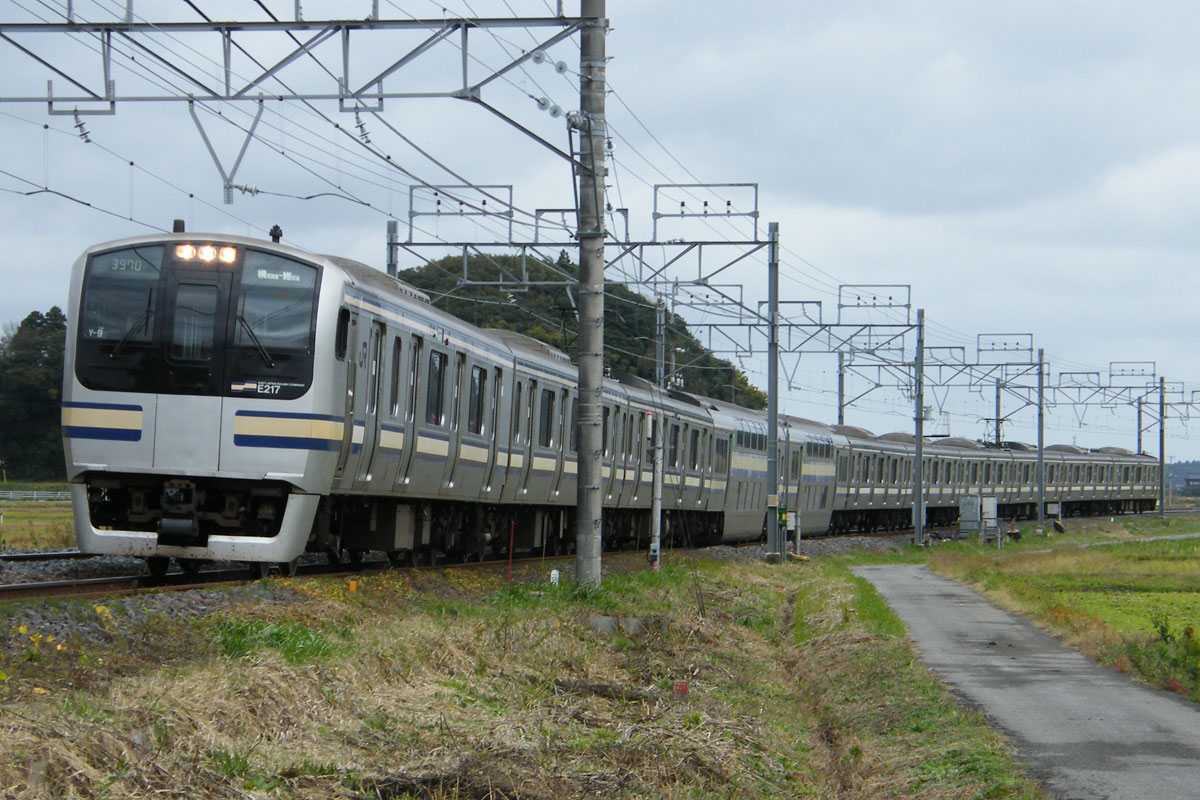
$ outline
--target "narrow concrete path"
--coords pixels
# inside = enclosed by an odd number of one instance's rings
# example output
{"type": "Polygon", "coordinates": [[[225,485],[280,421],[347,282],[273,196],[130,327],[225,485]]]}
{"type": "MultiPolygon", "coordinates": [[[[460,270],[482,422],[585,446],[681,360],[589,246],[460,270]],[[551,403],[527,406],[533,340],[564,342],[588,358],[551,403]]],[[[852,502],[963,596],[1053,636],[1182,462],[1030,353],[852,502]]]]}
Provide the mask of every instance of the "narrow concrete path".
{"type": "Polygon", "coordinates": [[[926,665],[941,676],[959,695],[980,709],[1007,734],[1033,775],[1056,797],[1066,800],[1200,800],[1200,707],[1170,693],[1149,688],[1094,663],[1037,628],[1030,621],[997,608],[972,589],[913,565],[855,567],[854,573],[870,581],[903,620],[926,665]]]}

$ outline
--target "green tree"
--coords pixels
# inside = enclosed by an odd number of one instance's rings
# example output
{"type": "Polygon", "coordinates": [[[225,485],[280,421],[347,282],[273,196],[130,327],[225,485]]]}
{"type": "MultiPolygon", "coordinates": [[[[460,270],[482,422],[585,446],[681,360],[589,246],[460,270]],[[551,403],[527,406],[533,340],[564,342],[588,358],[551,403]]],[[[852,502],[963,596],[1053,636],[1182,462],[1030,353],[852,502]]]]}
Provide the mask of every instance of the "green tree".
{"type": "Polygon", "coordinates": [[[29,480],[61,479],[65,478],[61,431],[61,392],[65,341],[66,317],[56,305],[44,314],[36,311],[29,314],[12,333],[0,340],[0,459],[4,460],[9,478],[29,480]]]}
{"type": "MultiPolygon", "coordinates": [[[[402,272],[398,277],[428,293],[438,307],[477,326],[515,330],[552,345],[575,357],[577,324],[574,283],[579,271],[564,249],[554,262],[508,256],[472,256],[467,263],[471,281],[505,281],[504,287],[463,284],[462,258],[455,256],[402,272]]],[[[605,367],[611,375],[633,375],[653,382],[656,370],[656,329],[654,303],[618,284],[605,286],[605,367]]],[[[767,395],[749,383],[744,374],[729,362],[716,358],[691,334],[684,319],[668,313],[666,345],[669,363],[673,355],[684,391],[727,401],[732,397],[741,406],[763,410],[767,404],[767,395]]]]}

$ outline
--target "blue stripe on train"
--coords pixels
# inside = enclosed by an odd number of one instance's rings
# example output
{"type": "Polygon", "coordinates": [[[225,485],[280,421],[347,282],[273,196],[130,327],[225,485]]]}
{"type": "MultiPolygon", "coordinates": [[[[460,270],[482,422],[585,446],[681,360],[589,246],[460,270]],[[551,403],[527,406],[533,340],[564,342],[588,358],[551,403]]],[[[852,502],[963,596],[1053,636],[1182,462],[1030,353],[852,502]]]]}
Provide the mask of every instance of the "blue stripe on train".
{"type": "Polygon", "coordinates": [[[67,438],[90,439],[113,441],[126,441],[133,442],[140,441],[142,433],[141,429],[123,429],[103,427],[66,426],[63,430],[67,438]]]}

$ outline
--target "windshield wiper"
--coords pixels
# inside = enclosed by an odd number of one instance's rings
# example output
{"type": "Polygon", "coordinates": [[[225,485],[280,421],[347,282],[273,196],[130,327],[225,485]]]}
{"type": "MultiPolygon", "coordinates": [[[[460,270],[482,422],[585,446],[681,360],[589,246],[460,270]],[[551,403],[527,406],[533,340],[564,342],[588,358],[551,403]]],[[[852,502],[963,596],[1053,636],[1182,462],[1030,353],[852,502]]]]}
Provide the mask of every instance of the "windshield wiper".
{"type": "Polygon", "coordinates": [[[153,292],[149,291],[147,298],[147,305],[141,320],[131,326],[110,354],[110,358],[114,359],[118,357],[128,344],[139,331],[148,328],[148,323],[154,312],[152,307],[153,297],[153,292]]]}
{"type": "Polygon", "coordinates": [[[269,353],[261,343],[247,320],[242,315],[238,315],[237,320],[243,327],[251,339],[268,368],[274,368],[275,364],[269,353]]]}

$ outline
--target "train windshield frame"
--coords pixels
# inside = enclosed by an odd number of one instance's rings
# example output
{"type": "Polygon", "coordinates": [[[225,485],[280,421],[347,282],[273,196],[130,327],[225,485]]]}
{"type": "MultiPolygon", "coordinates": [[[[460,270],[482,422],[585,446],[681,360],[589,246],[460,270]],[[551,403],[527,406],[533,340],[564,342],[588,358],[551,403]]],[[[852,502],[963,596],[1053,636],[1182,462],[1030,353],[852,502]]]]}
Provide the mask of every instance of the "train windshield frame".
{"type": "Polygon", "coordinates": [[[255,247],[236,247],[236,258],[230,262],[183,260],[168,243],[152,243],[97,252],[88,257],[83,279],[75,363],[76,376],[84,386],[94,390],[188,395],[253,396],[293,399],[306,393],[312,381],[317,305],[322,269],[318,266],[255,247]]]}

